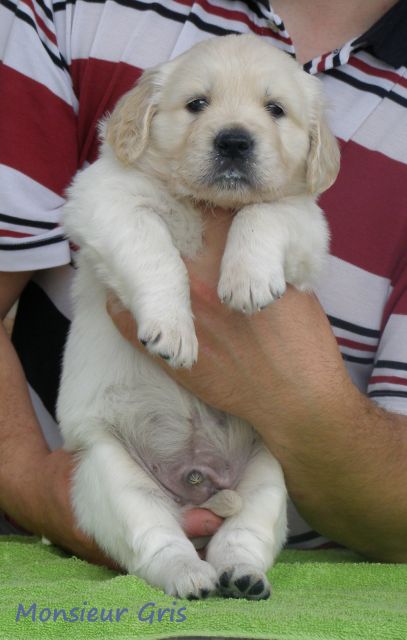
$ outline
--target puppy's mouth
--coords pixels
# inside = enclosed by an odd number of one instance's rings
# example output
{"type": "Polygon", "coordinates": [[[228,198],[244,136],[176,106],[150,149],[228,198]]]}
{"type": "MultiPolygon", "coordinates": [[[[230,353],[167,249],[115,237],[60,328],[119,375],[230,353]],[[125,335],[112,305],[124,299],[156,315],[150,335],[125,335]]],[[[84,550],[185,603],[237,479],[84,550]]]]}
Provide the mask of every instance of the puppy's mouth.
{"type": "Polygon", "coordinates": [[[256,181],[253,169],[250,162],[225,161],[225,159],[215,158],[212,164],[211,170],[206,173],[203,177],[202,182],[208,186],[215,187],[224,190],[236,190],[256,187],[256,181]]]}
{"type": "Polygon", "coordinates": [[[253,186],[254,181],[249,167],[245,166],[236,166],[236,163],[223,163],[230,165],[228,166],[220,167],[214,172],[213,183],[219,187],[230,189],[253,186]]]}
{"type": "Polygon", "coordinates": [[[254,168],[254,153],[255,143],[253,138],[249,132],[241,128],[230,128],[219,131],[213,141],[213,150],[210,164],[211,168],[204,177],[203,182],[218,189],[227,190],[240,190],[254,187],[256,183],[254,168]]]}

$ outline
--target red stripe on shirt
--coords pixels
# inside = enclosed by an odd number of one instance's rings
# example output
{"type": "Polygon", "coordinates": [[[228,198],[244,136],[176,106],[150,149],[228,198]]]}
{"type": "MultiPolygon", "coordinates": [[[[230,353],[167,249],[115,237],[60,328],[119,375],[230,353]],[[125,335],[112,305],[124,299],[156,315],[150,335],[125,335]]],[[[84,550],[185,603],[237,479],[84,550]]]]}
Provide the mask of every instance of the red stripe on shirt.
{"type": "Polygon", "coordinates": [[[35,21],[37,25],[46,36],[53,44],[57,46],[57,40],[55,35],[47,26],[42,19],[38,14],[33,4],[32,0],[21,0],[23,4],[27,5],[32,11],[35,17],[35,21]]]}
{"type": "Polygon", "coordinates": [[[0,162],[21,172],[58,194],[62,195],[77,169],[76,118],[71,107],[41,84],[2,64],[0,68],[0,83],[2,87],[0,103],[0,162]],[[14,115],[10,118],[11,104],[14,115]]]}
{"type": "Polygon", "coordinates": [[[320,203],[328,218],[332,234],[331,249],[332,254],[340,258],[372,273],[391,279],[394,272],[399,268],[398,263],[401,255],[405,255],[405,248],[407,244],[407,218],[404,214],[407,210],[407,165],[392,159],[378,152],[370,150],[352,141],[341,144],[341,167],[339,175],[333,186],[321,196],[320,203]]]}
{"type": "Polygon", "coordinates": [[[33,235],[34,234],[18,232],[4,229],[0,229],[0,237],[11,237],[15,238],[32,237],[33,235]]]}
{"type": "Polygon", "coordinates": [[[339,345],[348,347],[357,350],[363,351],[376,352],[377,348],[377,345],[371,345],[358,342],[344,338],[340,337],[336,337],[336,340],[339,345]]]}
{"type": "Polygon", "coordinates": [[[317,72],[321,72],[325,70],[325,64],[326,60],[331,53],[327,53],[323,55],[317,65],[317,72]]]}
{"type": "Polygon", "coordinates": [[[407,87],[407,78],[403,78],[395,72],[385,70],[374,67],[368,64],[364,61],[357,57],[351,57],[348,62],[349,65],[352,66],[369,75],[388,80],[396,84],[400,84],[403,86],[407,87]]]}
{"type": "Polygon", "coordinates": [[[224,20],[241,22],[249,27],[251,31],[259,35],[272,37],[289,45],[293,45],[290,39],[283,36],[280,32],[268,27],[264,27],[260,26],[251,20],[248,15],[242,12],[234,10],[230,10],[223,7],[211,5],[207,0],[199,0],[196,2],[191,2],[191,0],[176,0],[179,4],[190,7],[193,9],[195,5],[199,5],[209,14],[215,16],[224,18],[224,20]]]}
{"type": "Polygon", "coordinates": [[[99,143],[97,133],[97,125],[103,116],[112,111],[118,100],[121,96],[135,85],[143,70],[122,62],[117,63],[90,58],[73,60],[70,69],[75,92],[80,100],[80,107],[78,117],[79,167],[86,161],[93,162],[98,154],[99,143]]]}
{"type": "MultiPolygon", "coordinates": [[[[230,21],[232,20],[240,22],[248,26],[252,32],[254,32],[260,35],[268,36],[275,36],[275,31],[269,28],[259,26],[255,23],[244,13],[239,11],[226,9],[223,7],[215,6],[211,4],[206,0],[199,0],[194,4],[197,4],[203,8],[207,13],[224,18],[230,21]]],[[[280,35],[279,39],[291,44],[289,40],[280,35]]]]}
{"type": "Polygon", "coordinates": [[[403,385],[407,385],[407,379],[405,379],[395,376],[372,376],[369,381],[369,384],[384,383],[398,384],[403,385]]]}

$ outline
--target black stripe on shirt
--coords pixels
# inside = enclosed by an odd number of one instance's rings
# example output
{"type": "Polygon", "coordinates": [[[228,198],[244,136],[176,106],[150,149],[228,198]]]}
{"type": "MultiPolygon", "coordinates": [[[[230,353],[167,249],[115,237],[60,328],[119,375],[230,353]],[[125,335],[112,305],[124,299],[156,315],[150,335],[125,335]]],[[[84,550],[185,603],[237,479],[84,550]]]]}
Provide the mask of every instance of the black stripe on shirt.
{"type": "Polygon", "coordinates": [[[341,353],[342,359],[345,361],[353,363],[367,365],[371,365],[375,362],[373,358],[363,358],[351,355],[345,353],[341,353]]]}
{"type": "Polygon", "coordinates": [[[64,0],[60,2],[56,2],[53,4],[53,8],[54,12],[65,11],[67,6],[67,5],[76,4],[76,0],[64,0]]]}
{"type": "Polygon", "coordinates": [[[407,371],[407,363],[395,361],[385,360],[378,360],[375,366],[375,368],[386,368],[400,370],[407,371]]]}
{"type": "MultiPolygon", "coordinates": [[[[140,11],[153,11],[162,17],[168,18],[183,23],[190,22],[202,31],[220,36],[229,34],[238,33],[234,30],[230,29],[206,22],[200,17],[193,12],[192,7],[190,13],[178,13],[156,2],[151,3],[146,3],[139,0],[112,0],[120,5],[132,8],[136,8],[140,11]]],[[[87,2],[97,2],[99,1],[104,2],[104,0],[84,0],[87,2]]]]}
{"type": "Polygon", "coordinates": [[[53,15],[51,10],[47,7],[43,1],[44,0],[36,0],[36,2],[41,8],[44,13],[50,21],[53,21],[53,15]]]}
{"type": "Polygon", "coordinates": [[[7,9],[13,12],[17,18],[21,20],[33,28],[36,32],[38,36],[40,41],[48,55],[54,64],[61,69],[68,71],[69,69],[68,65],[61,53],[59,56],[58,56],[53,53],[42,39],[39,33],[36,22],[27,14],[19,9],[9,0],[0,0],[0,4],[4,6],[7,9]]]}
{"type": "Polygon", "coordinates": [[[191,12],[187,18],[187,21],[193,24],[202,31],[213,34],[213,35],[222,36],[231,34],[235,34],[240,33],[235,30],[225,28],[214,24],[210,24],[203,21],[200,17],[195,14],[191,12]]]}
{"type": "Polygon", "coordinates": [[[22,364],[28,382],[41,399],[48,412],[55,418],[55,412],[57,396],[62,366],[62,355],[70,323],[53,304],[46,294],[37,284],[30,282],[21,295],[13,330],[12,339],[22,364]]]}
{"type": "Polygon", "coordinates": [[[0,213],[0,221],[12,224],[16,226],[20,225],[26,227],[38,228],[51,230],[57,227],[58,223],[42,221],[38,220],[31,220],[8,215],[0,213]]]}
{"type": "Polygon", "coordinates": [[[407,99],[402,96],[394,91],[390,91],[387,97],[393,101],[406,108],[407,104],[407,99]]]}
{"type": "Polygon", "coordinates": [[[399,104],[404,107],[407,107],[407,98],[405,98],[393,91],[388,90],[380,86],[365,82],[348,74],[341,70],[334,68],[326,71],[325,73],[332,76],[338,80],[346,83],[361,91],[371,93],[381,98],[387,98],[399,104]]]}
{"type": "Polygon", "coordinates": [[[310,73],[313,64],[313,60],[311,60],[304,64],[303,67],[304,71],[308,73],[310,73]]]}
{"type": "Polygon", "coordinates": [[[260,18],[264,18],[265,17],[262,12],[259,5],[263,6],[268,12],[270,10],[269,1],[267,0],[244,0],[244,2],[255,15],[260,18]]]}
{"type": "Polygon", "coordinates": [[[369,391],[368,395],[370,398],[379,397],[392,397],[407,398],[407,391],[385,390],[375,390],[370,392],[369,391]]]}
{"type": "MultiPolygon", "coordinates": [[[[188,17],[188,13],[179,13],[157,2],[144,2],[140,0],[111,0],[116,4],[132,9],[135,9],[139,11],[151,11],[161,16],[177,22],[185,22],[188,17]]],[[[67,4],[76,4],[76,0],[67,0],[63,2],[58,2],[53,5],[54,10],[57,11],[64,10],[67,4]]],[[[82,2],[93,4],[105,4],[106,0],[82,0],[82,2]]]]}
{"type": "MultiPolygon", "coordinates": [[[[261,8],[262,5],[269,12],[269,4],[268,0],[243,0],[244,4],[246,4],[252,12],[254,14],[259,18],[265,18],[261,8]]],[[[150,3],[146,2],[140,3],[130,1],[132,0],[128,0],[125,6],[134,7],[140,10],[146,10],[159,3],[150,3]],[[137,5],[143,4],[142,9],[137,5]]],[[[68,4],[76,4],[77,0],[61,0],[54,3],[53,6],[53,11],[60,11],[65,10],[68,4]]],[[[106,0],[81,0],[84,2],[105,4],[106,0]]],[[[186,17],[188,14],[182,14],[186,17]]],[[[124,4],[124,2],[120,2],[120,4],[124,4]]],[[[119,0],[112,0],[117,2],[119,0]]],[[[192,9],[192,4],[190,8],[192,9]]]]}
{"type": "Polygon", "coordinates": [[[58,235],[53,237],[30,242],[25,242],[13,244],[6,244],[0,245],[0,250],[5,251],[15,251],[36,248],[57,243],[66,241],[66,237],[63,235],[58,235]]]}
{"type": "Polygon", "coordinates": [[[338,49],[340,50],[337,50],[333,57],[332,63],[333,65],[333,67],[337,67],[341,65],[341,55],[342,49],[338,49]]]}
{"type": "MultiPolygon", "coordinates": [[[[138,0],[112,0],[117,4],[122,6],[140,11],[151,11],[164,18],[180,23],[192,23],[199,29],[204,32],[219,36],[238,33],[236,30],[229,29],[218,25],[206,22],[194,13],[191,6],[191,13],[179,13],[163,5],[156,2],[149,3],[138,0]]],[[[64,10],[67,2],[61,2],[54,5],[54,10],[64,10]]],[[[81,0],[84,2],[100,4],[104,4],[106,0],[81,0]]],[[[218,17],[214,15],[214,20],[218,17]]],[[[225,15],[227,21],[228,19],[225,15]]]]}
{"type": "Polygon", "coordinates": [[[363,327],[341,319],[335,317],[327,314],[327,316],[331,325],[338,328],[343,329],[356,334],[368,337],[373,338],[379,339],[381,334],[379,330],[363,327]]]}

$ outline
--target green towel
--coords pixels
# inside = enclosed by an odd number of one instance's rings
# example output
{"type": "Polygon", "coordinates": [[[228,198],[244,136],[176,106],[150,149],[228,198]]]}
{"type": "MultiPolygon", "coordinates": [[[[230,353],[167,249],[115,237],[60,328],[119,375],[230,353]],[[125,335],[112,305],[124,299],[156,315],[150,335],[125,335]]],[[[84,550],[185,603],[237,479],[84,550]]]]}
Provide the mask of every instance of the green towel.
{"type": "Polygon", "coordinates": [[[41,544],[36,538],[16,537],[0,537],[0,640],[48,638],[105,639],[166,638],[206,636],[210,637],[259,638],[274,640],[407,640],[407,565],[371,564],[348,551],[335,550],[317,551],[284,551],[270,574],[273,591],[269,601],[252,602],[213,597],[203,601],[174,600],[134,576],[121,575],[68,556],[55,547],[41,544]]]}

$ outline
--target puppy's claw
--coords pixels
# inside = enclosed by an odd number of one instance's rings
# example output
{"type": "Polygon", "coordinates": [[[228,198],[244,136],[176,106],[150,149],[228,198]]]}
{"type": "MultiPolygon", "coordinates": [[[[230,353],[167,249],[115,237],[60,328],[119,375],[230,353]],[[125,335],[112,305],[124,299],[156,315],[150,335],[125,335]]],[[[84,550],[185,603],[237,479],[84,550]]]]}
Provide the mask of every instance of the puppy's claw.
{"type": "Polygon", "coordinates": [[[185,598],[192,600],[204,599],[214,592],[216,583],[216,570],[204,560],[183,560],[177,564],[176,560],[171,568],[174,573],[172,583],[167,585],[166,590],[167,593],[176,597],[185,598]]]}
{"type": "Polygon", "coordinates": [[[188,368],[192,366],[197,360],[198,346],[192,317],[186,314],[180,315],[174,315],[176,317],[166,322],[165,317],[161,320],[141,320],[139,324],[139,340],[147,349],[152,354],[158,356],[167,362],[171,366],[175,368],[182,366],[188,368]]]}
{"type": "Polygon", "coordinates": [[[282,265],[276,265],[268,275],[261,272],[256,272],[245,265],[243,260],[241,264],[234,263],[228,267],[223,267],[218,287],[218,294],[223,303],[227,304],[232,308],[243,313],[248,314],[254,313],[264,308],[283,295],[286,287],[282,265]]]}
{"type": "Polygon", "coordinates": [[[285,286],[284,289],[274,289],[270,287],[269,288],[270,294],[272,298],[272,301],[275,301],[281,299],[285,292],[285,286]]]}

